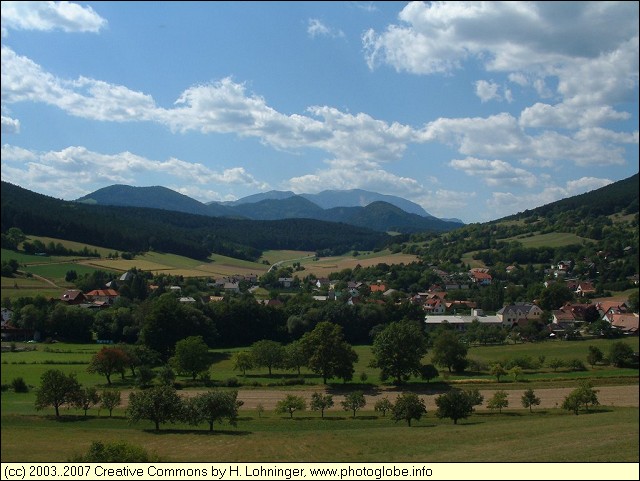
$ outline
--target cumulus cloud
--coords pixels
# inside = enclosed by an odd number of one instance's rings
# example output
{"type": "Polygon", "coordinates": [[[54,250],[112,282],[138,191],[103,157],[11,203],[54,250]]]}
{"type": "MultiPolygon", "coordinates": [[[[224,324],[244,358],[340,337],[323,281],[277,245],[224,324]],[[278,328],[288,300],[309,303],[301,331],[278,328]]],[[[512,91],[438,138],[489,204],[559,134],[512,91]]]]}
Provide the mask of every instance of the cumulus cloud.
{"type": "Polygon", "coordinates": [[[517,191],[519,192],[499,191],[493,192],[491,197],[487,202],[487,214],[484,220],[488,220],[503,217],[518,212],[522,212],[528,209],[533,209],[562,199],[591,191],[613,183],[608,179],[588,177],[584,177],[573,181],[568,181],[564,186],[558,185],[549,185],[539,192],[531,193],[517,191]]]}
{"type": "Polygon", "coordinates": [[[98,32],[107,25],[107,21],[99,15],[89,6],[85,6],[66,1],[57,2],[49,1],[2,1],[1,6],[1,13],[3,33],[5,29],[26,30],[36,30],[49,31],[58,29],[67,32],[98,32]]]}
{"type": "Polygon", "coordinates": [[[10,134],[19,133],[20,129],[20,124],[19,120],[3,115],[1,117],[1,132],[4,134],[10,134]]]}
{"type": "Polygon", "coordinates": [[[147,120],[156,115],[156,105],[149,95],[133,91],[125,87],[83,77],[73,80],[61,79],[45,71],[29,58],[16,54],[11,48],[3,45],[1,50],[2,68],[0,88],[3,102],[11,103],[27,101],[44,103],[55,106],[75,116],[97,120],[122,121],[134,121],[147,120]]]}
{"type": "Polygon", "coordinates": [[[342,30],[336,29],[331,28],[326,25],[320,20],[315,18],[312,18],[308,20],[307,34],[312,38],[321,37],[328,37],[333,38],[344,37],[345,35],[342,30]]]}
{"type": "MultiPolygon", "coordinates": [[[[534,88],[541,99],[559,95],[562,101],[585,108],[602,108],[605,104],[613,111],[613,104],[624,100],[629,101],[638,84],[638,2],[410,2],[399,14],[399,24],[389,25],[382,33],[369,29],[363,36],[365,58],[370,68],[386,64],[401,72],[424,75],[453,73],[471,59],[479,61],[488,71],[505,72],[512,83],[534,88]],[[546,81],[547,76],[557,78],[557,91],[553,92],[546,81]]],[[[476,84],[476,93],[484,101],[496,98],[498,88],[493,84],[482,81],[476,84]]]]}
{"type": "Polygon", "coordinates": [[[173,157],[163,161],[149,159],[129,152],[122,152],[115,154],[106,154],[95,152],[80,146],[72,146],[58,151],[36,152],[7,144],[2,146],[2,180],[13,183],[45,193],[53,195],[57,192],[64,192],[76,198],[86,194],[105,184],[132,184],[139,185],[145,174],[151,174],[165,176],[167,186],[179,178],[194,187],[194,192],[206,192],[207,185],[233,184],[245,186],[260,190],[268,189],[268,184],[258,181],[242,167],[231,168],[218,172],[200,163],[189,162],[173,157]]]}
{"type": "Polygon", "coordinates": [[[483,103],[492,100],[501,100],[501,96],[498,93],[499,85],[493,82],[488,82],[484,80],[479,80],[475,82],[476,94],[480,99],[483,103]]]}
{"type": "Polygon", "coordinates": [[[469,157],[464,159],[455,159],[450,162],[450,166],[457,170],[463,171],[466,174],[483,181],[487,185],[493,187],[500,187],[504,185],[516,185],[528,188],[534,187],[537,183],[536,175],[523,169],[514,167],[510,164],[501,160],[486,160],[469,157]]]}

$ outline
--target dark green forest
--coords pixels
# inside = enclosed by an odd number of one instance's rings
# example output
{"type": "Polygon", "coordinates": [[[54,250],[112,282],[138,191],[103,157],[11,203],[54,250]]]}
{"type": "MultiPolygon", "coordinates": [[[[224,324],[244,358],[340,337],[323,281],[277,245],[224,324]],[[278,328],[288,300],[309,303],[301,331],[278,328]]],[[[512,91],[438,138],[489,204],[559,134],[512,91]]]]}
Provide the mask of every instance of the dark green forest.
{"type": "Polygon", "coordinates": [[[305,219],[289,219],[270,221],[260,221],[204,216],[167,210],[131,207],[89,205],[61,200],[38,194],[2,181],[2,200],[1,221],[3,233],[13,226],[33,235],[53,237],[130,252],[146,252],[151,250],[181,255],[197,259],[204,259],[213,253],[249,260],[257,260],[264,249],[284,249],[317,251],[327,255],[340,254],[352,250],[370,250],[383,247],[391,238],[386,234],[346,224],[305,219]]]}

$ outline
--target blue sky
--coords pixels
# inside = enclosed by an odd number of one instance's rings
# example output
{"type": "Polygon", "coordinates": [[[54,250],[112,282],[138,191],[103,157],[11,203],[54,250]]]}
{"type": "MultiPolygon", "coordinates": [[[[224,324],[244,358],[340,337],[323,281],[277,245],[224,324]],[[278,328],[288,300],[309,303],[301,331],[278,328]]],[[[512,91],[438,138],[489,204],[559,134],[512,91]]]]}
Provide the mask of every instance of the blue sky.
{"type": "Polygon", "coordinates": [[[273,189],[313,194],[328,189],[362,189],[404,197],[415,202],[435,216],[473,222],[485,222],[607,185],[638,173],[638,2],[2,2],[2,179],[40,193],[71,201],[107,185],[164,186],[204,202],[235,199],[273,189]]]}

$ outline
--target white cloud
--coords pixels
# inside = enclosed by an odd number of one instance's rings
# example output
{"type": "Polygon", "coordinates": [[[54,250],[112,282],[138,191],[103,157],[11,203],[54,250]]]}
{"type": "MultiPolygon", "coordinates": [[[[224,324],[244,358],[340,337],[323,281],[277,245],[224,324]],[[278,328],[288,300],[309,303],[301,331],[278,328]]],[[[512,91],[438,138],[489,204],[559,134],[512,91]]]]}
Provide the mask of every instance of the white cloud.
{"type": "Polygon", "coordinates": [[[603,187],[612,183],[610,179],[604,179],[589,177],[585,177],[572,181],[568,181],[564,186],[552,185],[545,187],[542,191],[534,193],[514,192],[493,192],[491,197],[487,202],[488,211],[485,220],[495,219],[538,207],[569,197],[588,192],[603,187]]]}
{"type": "Polygon", "coordinates": [[[1,85],[2,101],[9,103],[26,101],[41,102],[55,106],[75,116],[97,120],[124,121],[134,121],[147,120],[156,115],[156,107],[152,98],[148,95],[133,91],[125,87],[83,77],[73,81],[60,79],[45,71],[37,64],[26,57],[18,55],[9,47],[2,46],[2,62],[1,85]]]}
{"type": "Polygon", "coordinates": [[[19,133],[20,129],[20,124],[19,120],[3,115],[1,117],[1,132],[4,134],[10,134],[19,133]]]}
{"type": "MultiPolygon", "coordinates": [[[[419,129],[406,125],[376,119],[365,113],[346,113],[329,106],[311,106],[302,114],[285,115],[269,105],[263,97],[246,91],[246,86],[228,77],[216,82],[190,87],[181,93],[172,108],[158,107],[151,95],[131,90],[126,87],[84,77],[73,80],[61,79],[47,72],[30,59],[18,55],[8,47],[2,46],[2,105],[20,102],[40,102],[55,106],[75,116],[101,121],[130,122],[148,121],[165,125],[176,132],[226,133],[259,139],[264,144],[283,151],[297,151],[312,148],[328,153],[334,159],[349,159],[354,162],[371,162],[376,168],[385,163],[401,160],[408,146],[413,143],[440,142],[454,147],[462,156],[517,162],[527,165],[550,166],[559,160],[581,165],[607,165],[624,163],[624,143],[629,143],[629,134],[600,136],[584,139],[574,135],[543,131],[531,136],[524,130],[529,127],[544,128],[550,125],[566,128],[594,128],[603,121],[627,119],[628,114],[605,106],[578,109],[572,102],[555,105],[537,104],[523,111],[520,119],[504,113],[482,118],[438,119],[419,129]]],[[[485,95],[489,98],[498,88],[497,84],[487,84],[485,95]]]]}
{"type": "Polygon", "coordinates": [[[68,32],[98,32],[107,25],[107,21],[101,17],[89,6],[82,6],[76,3],[64,1],[59,2],[47,1],[1,1],[1,13],[3,33],[5,29],[28,30],[40,30],[47,31],[59,29],[68,32]]]}
{"type": "Polygon", "coordinates": [[[519,72],[513,72],[508,75],[508,79],[512,82],[517,84],[523,87],[529,85],[529,81],[525,75],[523,73],[519,72]]]}
{"type": "Polygon", "coordinates": [[[487,102],[491,100],[501,100],[501,97],[498,93],[499,85],[493,82],[489,82],[484,80],[479,80],[475,82],[476,91],[476,95],[480,98],[481,102],[487,102]]]}
{"type": "Polygon", "coordinates": [[[455,159],[450,162],[450,166],[455,169],[463,171],[465,174],[483,181],[488,185],[492,187],[496,187],[511,186],[515,185],[530,188],[534,187],[537,183],[536,175],[523,169],[514,167],[507,162],[500,160],[486,160],[470,157],[463,159],[455,159]]]}
{"type": "Polygon", "coordinates": [[[315,18],[312,18],[308,20],[307,34],[312,38],[321,37],[326,37],[335,38],[344,37],[345,35],[342,30],[336,29],[331,28],[326,25],[320,20],[315,18]]]}
{"type": "Polygon", "coordinates": [[[151,176],[166,176],[166,186],[179,179],[192,186],[225,185],[234,184],[261,190],[268,188],[268,184],[258,181],[242,167],[231,168],[220,172],[214,171],[202,164],[172,158],[162,161],[153,160],[127,152],[115,154],[104,154],[88,150],[84,147],[72,146],[59,151],[35,152],[6,144],[2,148],[2,179],[42,193],[64,192],[77,198],[105,184],[121,184],[144,185],[151,176]]]}
{"type": "MultiPolygon", "coordinates": [[[[630,98],[638,84],[638,2],[411,2],[399,14],[400,25],[389,25],[385,31],[378,33],[371,29],[362,36],[366,60],[371,69],[382,64],[414,74],[450,73],[462,67],[465,61],[472,58],[481,62],[488,71],[507,72],[510,81],[522,86],[531,84],[542,99],[555,95],[546,83],[546,77],[557,77],[557,92],[564,102],[571,102],[583,106],[599,106],[630,98]]],[[[477,94],[483,98],[493,98],[492,85],[482,84],[477,94]]]]}

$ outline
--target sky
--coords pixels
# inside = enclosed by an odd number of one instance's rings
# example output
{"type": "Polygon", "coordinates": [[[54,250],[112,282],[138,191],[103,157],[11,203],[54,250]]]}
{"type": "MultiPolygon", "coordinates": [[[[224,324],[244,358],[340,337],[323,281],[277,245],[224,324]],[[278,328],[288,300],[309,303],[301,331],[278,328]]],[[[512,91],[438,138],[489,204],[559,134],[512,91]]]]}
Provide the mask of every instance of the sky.
{"type": "Polygon", "coordinates": [[[313,194],[329,189],[361,189],[407,198],[439,218],[460,218],[464,223],[486,222],[596,189],[638,173],[639,2],[120,2],[2,2],[1,119],[2,133],[1,180],[60,199],[74,200],[108,185],[164,186],[203,202],[227,201],[274,189],[313,194]]]}

